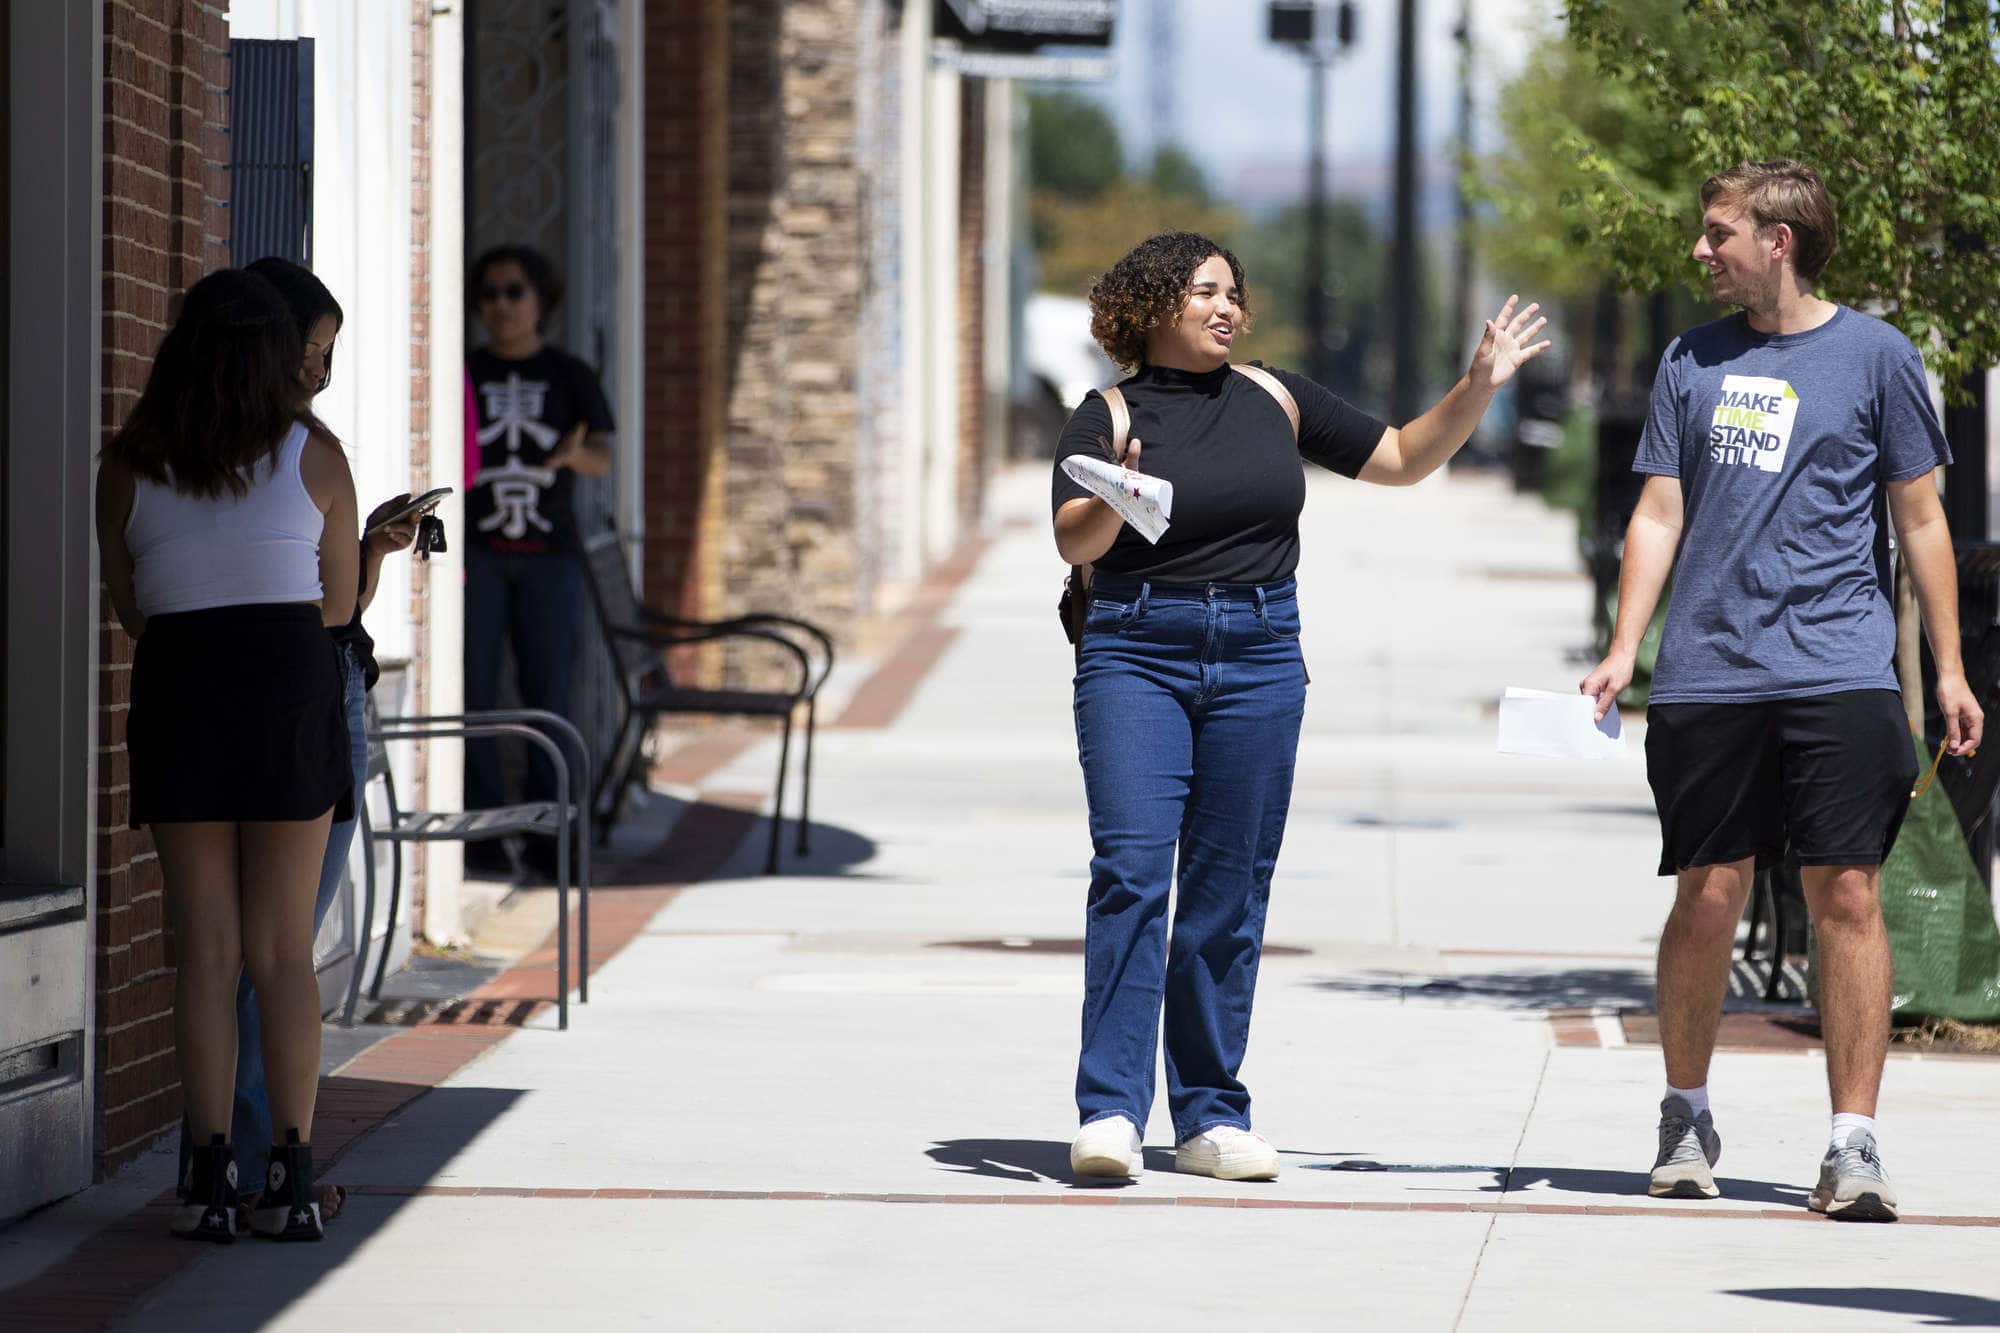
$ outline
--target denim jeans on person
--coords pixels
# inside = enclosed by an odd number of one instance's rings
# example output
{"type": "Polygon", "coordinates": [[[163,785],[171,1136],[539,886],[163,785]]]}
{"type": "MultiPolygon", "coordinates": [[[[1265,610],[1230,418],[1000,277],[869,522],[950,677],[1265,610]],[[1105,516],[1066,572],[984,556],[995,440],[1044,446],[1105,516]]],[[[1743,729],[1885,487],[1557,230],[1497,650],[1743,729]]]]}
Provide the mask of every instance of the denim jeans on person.
{"type": "Polygon", "coordinates": [[[1164,1003],[1165,1068],[1176,1143],[1219,1125],[1250,1126],[1250,1096],[1237,1075],[1244,1058],[1270,884],[1287,817],[1306,686],[1295,583],[1171,587],[1103,575],[1095,584],[1075,677],[1075,715],[1093,845],[1085,940],[1085,994],[1076,1091],[1080,1123],[1122,1114],[1144,1129],[1153,1099],[1155,1054],[1164,1003]],[[1167,906],[1177,873],[1178,885],[1170,936],[1167,906]]]}
{"type": "MultiPolygon", "coordinates": [[[[261,1026],[253,988],[246,970],[239,980],[236,1005],[238,1044],[231,1135],[241,1188],[248,1193],[262,1189],[265,1156],[274,1139],[261,1050],[261,1026]]],[[[365,788],[368,750],[365,723],[366,684],[364,670],[351,648],[343,644],[337,650],[348,728],[356,807],[365,788]]],[[[346,867],[356,824],[351,820],[331,824],[313,909],[315,939],[329,911],[346,867]]],[[[180,1137],[181,1178],[185,1178],[191,1148],[190,1129],[184,1117],[180,1137]]],[[[311,1126],[300,1126],[302,1137],[310,1139],[311,1126]]]]}
{"type": "MultiPolygon", "coordinates": [[[[466,544],[464,699],[468,712],[497,708],[504,649],[512,647],[522,705],[570,718],[584,586],[581,561],[571,555],[498,555],[472,541],[466,544]]],[[[498,742],[481,740],[467,743],[465,761],[465,807],[471,810],[505,804],[498,742]]],[[[555,772],[539,746],[529,751],[522,799],[553,800],[556,794],[555,772]]],[[[568,743],[560,733],[551,739],[568,754],[568,743]]]]}

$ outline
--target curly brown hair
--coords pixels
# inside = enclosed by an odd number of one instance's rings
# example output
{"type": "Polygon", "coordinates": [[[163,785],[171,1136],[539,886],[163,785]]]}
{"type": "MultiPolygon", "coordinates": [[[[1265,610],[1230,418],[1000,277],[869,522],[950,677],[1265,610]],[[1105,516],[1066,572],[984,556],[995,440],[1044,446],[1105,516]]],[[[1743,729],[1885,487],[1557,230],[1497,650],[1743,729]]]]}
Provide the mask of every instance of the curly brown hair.
{"type": "Polygon", "coordinates": [[[1092,335],[1114,362],[1131,370],[1144,363],[1147,334],[1178,317],[1187,304],[1190,283],[1196,271],[1212,256],[1221,256],[1228,264],[1239,295],[1243,330],[1250,326],[1250,300],[1242,266],[1234,254],[1207,237],[1186,230],[1155,234],[1131,249],[1092,285],[1089,295],[1092,335]]]}

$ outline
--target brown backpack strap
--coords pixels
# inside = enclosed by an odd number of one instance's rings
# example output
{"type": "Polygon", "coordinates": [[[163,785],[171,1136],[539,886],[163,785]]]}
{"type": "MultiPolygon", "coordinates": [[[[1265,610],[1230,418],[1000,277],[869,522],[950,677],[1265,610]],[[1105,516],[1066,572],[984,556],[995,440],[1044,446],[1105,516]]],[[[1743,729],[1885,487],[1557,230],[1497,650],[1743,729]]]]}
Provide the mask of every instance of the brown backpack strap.
{"type": "Polygon", "coordinates": [[[1289,421],[1296,442],[1300,427],[1299,409],[1292,395],[1276,377],[1263,368],[1250,365],[1232,365],[1232,369],[1255,382],[1276,400],[1289,421]]]}
{"type": "Polygon", "coordinates": [[[1113,462],[1122,462],[1126,451],[1131,425],[1130,410],[1121,389],[1114,385],[1097,391],[1107,406],[1113,426],[1113,435],[1110,445],[1110,457],[1113,462]]]}

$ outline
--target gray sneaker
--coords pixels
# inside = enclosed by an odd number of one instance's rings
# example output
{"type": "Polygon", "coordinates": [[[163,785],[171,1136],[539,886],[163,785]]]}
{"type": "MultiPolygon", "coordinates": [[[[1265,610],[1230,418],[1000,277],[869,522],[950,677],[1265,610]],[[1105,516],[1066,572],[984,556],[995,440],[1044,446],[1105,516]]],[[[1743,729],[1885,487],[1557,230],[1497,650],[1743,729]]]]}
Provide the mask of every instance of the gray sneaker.
{"type": "Polygon", "coordinates": [[[1809,1209],[1839,1220],[1892,1222],[1898,1219],[1898,1201],[1894,1188],[1886,1176],[1873,1135],[1864,1129],[1852,1130],[1844,1147],[1829,1149],[1821,1164],[1818,1184],[1809,1199],[1809,1209]]]}
{"type": "Polygon", "coordinates": [[[1721,1141],[1713,1125],[1712,1113],[1705,1110],[1696,1117],[1686,1099],[1670,1094],[1661,1102],[1661,1117],[1658,1129],[1659,1151],[1650,1176],[1649,1195],[1664,1198],[1715,1198],[1720,1194],[1710,1171],[1721,1155],[1721,1141]]]}

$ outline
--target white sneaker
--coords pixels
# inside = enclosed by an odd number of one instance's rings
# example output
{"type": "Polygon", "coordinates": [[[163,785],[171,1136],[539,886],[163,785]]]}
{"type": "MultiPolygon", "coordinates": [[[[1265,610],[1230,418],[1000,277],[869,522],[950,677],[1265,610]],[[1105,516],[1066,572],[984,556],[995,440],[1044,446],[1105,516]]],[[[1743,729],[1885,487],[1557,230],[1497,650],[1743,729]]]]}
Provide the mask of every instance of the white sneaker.
{"type": "Polygon", "coordinates": [[[1205,1175],[1227,1180],[1273,1180],[1280,1174],[1277,1152],[1262,1136],[1236,1126],[1220,1125],[1211,1128],[1181,1143],[1176,1152],[1176,1170],[1183,1173],[1205,1175]]]}
{"type": "Polygon", "coordinates": [[[1070,1157],[1072,1170],[1075,1175],[1085,1177],[1132,1178],[1139,1173],[1141,1166],[1141,1141],[1139,1131],[1130,1119],[1120,1116],[1111,1116],[1092,1121],[1081,1128],[1073,1140],[1070,1157]]]}

